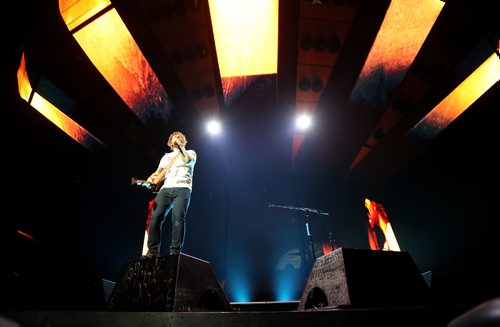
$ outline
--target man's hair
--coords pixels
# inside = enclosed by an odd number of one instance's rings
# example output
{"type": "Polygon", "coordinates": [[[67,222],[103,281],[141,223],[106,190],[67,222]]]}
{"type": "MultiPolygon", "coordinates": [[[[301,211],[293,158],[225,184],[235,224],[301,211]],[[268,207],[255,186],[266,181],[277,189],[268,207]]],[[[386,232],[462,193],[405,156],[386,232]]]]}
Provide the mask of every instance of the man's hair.
{"type": "Polygon", "coordinates": [[[175,131],[171,133],[168,139],[167,145],[168,145],[171,150],[174,150],[174,144],[172,143],[172,139],[175,135],[179,135],[183,137],[185,141],[185,144],[183,145],[187,144],[187,139],[185,135],[179,131],[175,131]]]}

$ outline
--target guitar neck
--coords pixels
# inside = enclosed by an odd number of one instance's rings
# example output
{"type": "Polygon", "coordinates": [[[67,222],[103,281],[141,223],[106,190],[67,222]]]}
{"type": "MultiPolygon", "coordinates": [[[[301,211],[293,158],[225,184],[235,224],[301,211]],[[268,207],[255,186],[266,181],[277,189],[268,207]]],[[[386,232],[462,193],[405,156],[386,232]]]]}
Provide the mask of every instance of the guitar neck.
{"type": "Polygon", "coordinates": [[[166,173],[167,173],[173,164],[175,160],[179,157],[180,153],[176,155],[167,163],[167,164],[165,168],[160,172],[156,178],[155,178],[153,183],[149,182],[150,181],[140,179],[132,178],[131,185],[135,185],[148,188],[149,189],[155,191],[159,191],[162,185],[162,182],[165,178],[166,173]]]}
{"type": "Polygon", "coordinates": [[[131,185],[136,185],[138,186],[145,187],[151,190],[156,190],[157,186],[151,183],[146,180],[139,179],[133,178],[132,177],[131,185]]]}

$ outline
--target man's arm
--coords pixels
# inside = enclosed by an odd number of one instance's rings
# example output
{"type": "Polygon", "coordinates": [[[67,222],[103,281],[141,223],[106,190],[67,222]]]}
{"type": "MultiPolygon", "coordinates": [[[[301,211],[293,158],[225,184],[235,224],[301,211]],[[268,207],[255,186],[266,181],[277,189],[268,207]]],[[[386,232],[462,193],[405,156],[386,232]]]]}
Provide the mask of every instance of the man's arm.
{"type": "Polygon", "coordinates": [[[155,184],[155,185],[161,181],[157,179],[159,178],[158,177],[163,170],[163,169],[164,168],[158,167],[156,171],[148,177],[147,181],[150,183],[155,184]]]}
{"type": "Polygon", "coordinates": [[[185,145],[180,145],[180,143],[178,147],[179,149],[181,154],[182,160],[183,158],[184,163],[188,163],[189,161],[193,160],[186,149],[185,150],[185,145]]]}

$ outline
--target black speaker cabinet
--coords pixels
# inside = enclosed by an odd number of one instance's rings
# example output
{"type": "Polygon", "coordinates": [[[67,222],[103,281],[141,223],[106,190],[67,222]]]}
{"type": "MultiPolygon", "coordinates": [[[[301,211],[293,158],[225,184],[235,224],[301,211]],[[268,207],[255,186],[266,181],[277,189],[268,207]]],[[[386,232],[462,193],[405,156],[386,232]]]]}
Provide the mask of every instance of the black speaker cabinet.
{"type": "Polygon", "coordinates": [[[216,277],[209,262],[182,253],[175,255],[161,256],[156,258],[142,259],[129,262],[125,267],[121,277],[112,292],[107,305],[108,309],[114,311],[164,311],[168,312],[209,311],[231,311],[231,305],[216,277]]]}
{"type": "Polygon", "coordinates": [[[339,248],[332,252],[317,259],[314,264],[299,303],[298,310],[306,310],[321,307],[330,307],[347,305],[366,306],[392,306],[426,304],[430,299],[430,290],[415,264],[407,252],[386,251],[362,249],[339,248]]]}

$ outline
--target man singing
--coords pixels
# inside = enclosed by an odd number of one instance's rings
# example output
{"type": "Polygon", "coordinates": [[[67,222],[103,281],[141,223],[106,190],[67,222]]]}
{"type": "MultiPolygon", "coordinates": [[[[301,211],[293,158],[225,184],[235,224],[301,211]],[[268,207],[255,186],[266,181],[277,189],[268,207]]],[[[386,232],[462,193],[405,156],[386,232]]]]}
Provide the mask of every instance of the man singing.
{"type": "Polygon", "coordinates": [[[193,150],[186,150],[187,139],[183,133],[176,131],[169,136],[167,144],[171,151],[165,154],[160,161],[157,170],[148,177],[147,181],[154,185],[158,185],[162,184],[155,198],[153,210],[148,229],[148,242],[147,240],[148,251],[142,258],[151,258],[160,256],[160,251],[162,228],[163,223],[168,213],[172,211],[171,217],[172,229],[171,242],[169,250],[171,255],[180,253],[183,247],[186,228],[186,217],[190,202],[192,187],[194,166],[196,162],[196,152],[193,150]]]}

